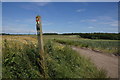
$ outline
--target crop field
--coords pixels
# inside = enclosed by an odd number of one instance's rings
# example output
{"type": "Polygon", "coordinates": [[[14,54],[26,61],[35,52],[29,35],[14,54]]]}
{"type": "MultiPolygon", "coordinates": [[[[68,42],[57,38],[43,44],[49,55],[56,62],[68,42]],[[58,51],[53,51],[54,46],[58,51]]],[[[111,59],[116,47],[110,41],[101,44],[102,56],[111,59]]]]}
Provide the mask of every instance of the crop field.
{"type": "Polygon", "coordinates": [[[82,47],[90,49],[101,52],[111,54],[120,55],[119,52],[118,47],[119,49],[120,45],[117,43],[120,41],[116,40],[99,40],[85,39],[53,39],[57,42],[63,44],[71,45],[76,46],[82,47]]]}
{"type": "MultiPolygon", "coordinates": [[[[93,40],[80,38],[76,35],[44,35],[43,38],[44,43],[44,47],[45,53],[44,51],[45,63],[45,72],[46,78],[106,78],[106,73],[103,69],[99,69],[92,63],[90,59],[88,59],[83,56],[78,54],[76,51],[72,50],[69,45],[83,47],[101,51],[115,54],[118,54],[118,41],[116,40],[93,40]]],[[[13,35],[6,35],[2,36],[2,77],[5,78],[44,78],[40,72],[40,68],[38,64],[39,58],[38,48],[37,43],[37,37],[34,35],[21,35],[17,36],[13,35]]]]}

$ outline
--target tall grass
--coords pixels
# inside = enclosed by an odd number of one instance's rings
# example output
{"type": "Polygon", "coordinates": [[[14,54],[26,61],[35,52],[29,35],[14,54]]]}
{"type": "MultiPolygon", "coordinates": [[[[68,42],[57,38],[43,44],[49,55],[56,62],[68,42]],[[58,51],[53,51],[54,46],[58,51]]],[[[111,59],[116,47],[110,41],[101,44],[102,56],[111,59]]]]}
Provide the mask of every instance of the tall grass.
{"type": "MultiPolygon", "coordinates": [[[[45,50],[45,69],[47,77],[45,78],[104,78],[106,77],[106,73],[102,70],[98,70],[95,66],[95,65],[91,63],[89,59],[84,58],[84,57],[77,54],[77,53],[67,46],[64,46],[54,42],[50,40],[51,41],[46,40],[44,48],[45,50]]],[[[33,41],[27,40],[27,42],[20,42],[23,40],[20,40],[4,39],[2,43],[3,43],[2,48],[3,54],[2,59],[3,57],[3,69],[2,67],[3,78],[43,78],[42,74],[40,73],[41,71],[39,64],[38,66],[39,58],[38,48],[35,42],[34,44],[33,41]]]]}
{"type": "Polygon", "coordinates": [[[105,78],[106,76],[105,72],[103,70],[99,70],[95,67],[96,66],[89,61],[91,60],[84,58],[86,57],[81,56],[76,52],[72,50],[72,49],[67,46],[65,46],[58,44],[54,43],[50,41],[51,42],[48,42],[45,46],[45,50],[47,54],[46,53],[46,58],[47,62],[46,60],[48,75],[52,78],[105,78]]]}
{"type": "Polygon", "coordinates": [[[3,57],[2,55],[3,59],[3,64],[2,68],[3,66],[2,70],[3,78],[42,78],[42,76],[40,74],[39,67],[37,61],[38,56],[37,53],[38,55],[37,49],[34,45],[30,44],[24,44],[17,41],[18,42],[5,40],[4,39],[2,49],[3,57]]]}

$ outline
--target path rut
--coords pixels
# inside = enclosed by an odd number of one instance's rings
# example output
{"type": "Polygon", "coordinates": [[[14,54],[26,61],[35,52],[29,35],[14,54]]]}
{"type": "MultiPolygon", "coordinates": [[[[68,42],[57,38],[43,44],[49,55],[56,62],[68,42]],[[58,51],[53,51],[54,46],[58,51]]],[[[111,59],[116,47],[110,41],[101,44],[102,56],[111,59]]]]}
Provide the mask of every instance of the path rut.
{"type": "Polygon", "coordinates": [[[116,56],[110,56],[102,54],[99,52],[97,52],[87,49],[80,48],[76,47],[72,47],[73,50],[77,51],[80,55],[84,55],[85,57],[90,58],[93,63],[100,69],[101,68],[105,70],[106,72],[107,70],[107,76],[111,78],[118,78],[118,57],[116,56]]]}

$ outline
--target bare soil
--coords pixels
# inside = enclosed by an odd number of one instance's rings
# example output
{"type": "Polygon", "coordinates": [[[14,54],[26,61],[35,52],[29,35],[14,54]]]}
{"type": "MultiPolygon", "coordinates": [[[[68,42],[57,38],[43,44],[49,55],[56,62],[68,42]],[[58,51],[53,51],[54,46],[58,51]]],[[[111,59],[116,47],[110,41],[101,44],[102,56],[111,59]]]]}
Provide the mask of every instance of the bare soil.
{"type": "Polygon", "coordinates": [[[111,78],[118,78],[118,56],[110,56],[103,54],[99,53],[101,52],[97,52],[87,49],[81,48],[73,46],[72,49],[78,52],[79,54],[91,59],[92,62],[96,65],[98,69],[102,69],[101,68],[105,70],[107,72],[107,76],[111,78]]]}

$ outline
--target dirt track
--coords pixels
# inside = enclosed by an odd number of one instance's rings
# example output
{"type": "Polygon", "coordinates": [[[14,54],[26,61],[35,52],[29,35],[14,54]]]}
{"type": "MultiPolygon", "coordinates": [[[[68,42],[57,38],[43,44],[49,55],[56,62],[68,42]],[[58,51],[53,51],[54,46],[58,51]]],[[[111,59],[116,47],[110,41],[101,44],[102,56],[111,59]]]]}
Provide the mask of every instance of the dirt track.
{"type": "Polygon", "coordinates": [[[79,53],[81,54],[79,55],[84,55],[86,57],[90,58],[93,63],[99,68],[101,68],[107,71],[107,76],[111,78],[118,78],[118,57],[116,56],[110,56],[99,53],[101,52],[96,52],[88,49],[84,49],[76,47],[73,47],[71,48],[79,53]]]}

